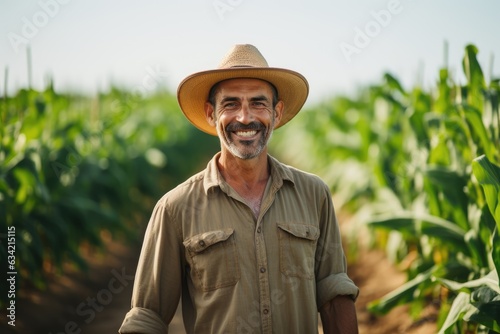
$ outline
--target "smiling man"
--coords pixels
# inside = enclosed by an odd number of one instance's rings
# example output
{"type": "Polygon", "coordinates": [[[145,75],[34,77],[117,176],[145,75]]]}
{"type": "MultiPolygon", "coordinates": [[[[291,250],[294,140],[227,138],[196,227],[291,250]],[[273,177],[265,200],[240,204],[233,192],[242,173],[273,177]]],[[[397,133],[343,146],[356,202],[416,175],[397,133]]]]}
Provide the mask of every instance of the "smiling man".
{"type": "Polygon", "coordinates": [[[358,333],[354,302],[359,290],[348,276],[339,229],[328,186],[317,177],[281,163],[268,154],[267,145],[274,130],[290,121],[300,110],[308,96],[308,83],[302,75],[291,70],[271,67],[253,45],[237,45],[230,50],[217,69],[195,73],[182,81],[178,89],[179,105],[189,121],[201,130],[219,137],[222,149],[208,164],[207,168],[163,196],[155,207],[147,229],[136,275],[131,309],[125,318],[119,333],[166,333],[181,297],[184,323],[187,333],[317,333],[319,310],[325,333],[358,333]]]}

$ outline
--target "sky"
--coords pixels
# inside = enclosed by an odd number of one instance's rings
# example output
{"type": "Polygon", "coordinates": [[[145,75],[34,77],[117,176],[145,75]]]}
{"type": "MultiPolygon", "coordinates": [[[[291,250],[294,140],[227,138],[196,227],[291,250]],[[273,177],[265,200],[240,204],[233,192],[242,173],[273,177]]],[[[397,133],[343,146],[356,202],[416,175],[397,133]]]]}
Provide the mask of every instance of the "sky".
{"type": "Polygon", "coordinates": [[[57,90],[84,92],[90,94],[106,91],[112,84],[147,94],[164,86],[174,94],[181,80],[194,72],[216,68],[222,58],[234,44],[254,44],[272,67],[288,68],[301,73],[308,79],[310,86],[309,105],[339,94],[353,94],[361,87],[380,82],[385,71],[394,74],[408,90],[415,86],[434,87],[440,68],[447,64],[456,82],[464,82],[461,65],[465,46],[472,43],[480,49],[478,57],[486,76],[500,77],[500,0],[362,0],[358,1],[324,0],[311,1],[287,0],[140,0],[0,0],[0,96],[5,90],[6,83],[9,94],[28,86],[28,45],[31,53],[31,84],[36,89],[43,89],[51,77],[57,90]]]}

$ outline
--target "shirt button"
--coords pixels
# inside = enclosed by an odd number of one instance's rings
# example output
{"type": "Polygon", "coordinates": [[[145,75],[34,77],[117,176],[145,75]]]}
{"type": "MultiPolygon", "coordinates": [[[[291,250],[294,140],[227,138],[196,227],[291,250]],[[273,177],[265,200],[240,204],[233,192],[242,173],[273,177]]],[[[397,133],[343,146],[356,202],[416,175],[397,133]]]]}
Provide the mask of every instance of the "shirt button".
{"type": "Polygon", "coordinates": [[[265,273],[266,272],[266,268],[265,267],[261,267],[260,270],[261,273],[265,273]]]}
{"type": "Polygon", "coordinates": [[[266,316],[269,312],[269,310],[268,309],[264,309],[263,312],[266,316]]]}
{"type": "Polygon", "coordinates": [[[205,242],[202,240],[200,240],[199,243],[199,245],[203,247],[204,245],[205,247],[205,242]]]}

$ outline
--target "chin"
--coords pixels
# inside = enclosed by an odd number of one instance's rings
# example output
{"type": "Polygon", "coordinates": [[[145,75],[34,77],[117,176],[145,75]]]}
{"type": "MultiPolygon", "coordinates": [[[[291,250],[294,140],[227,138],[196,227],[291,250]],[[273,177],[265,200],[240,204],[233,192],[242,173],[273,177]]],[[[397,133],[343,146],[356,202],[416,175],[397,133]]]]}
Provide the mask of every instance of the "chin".
{"type": "Polygon", "coordinates": [[[237,147],[233,145],[229,145],[228,148],[232,155],[239,158],[243,160],[249,160],[257,157],[264,151],[264,147],[258,147],[254,149],[250,150],[246,150],[244,149],[242,150],[237,147]]]}

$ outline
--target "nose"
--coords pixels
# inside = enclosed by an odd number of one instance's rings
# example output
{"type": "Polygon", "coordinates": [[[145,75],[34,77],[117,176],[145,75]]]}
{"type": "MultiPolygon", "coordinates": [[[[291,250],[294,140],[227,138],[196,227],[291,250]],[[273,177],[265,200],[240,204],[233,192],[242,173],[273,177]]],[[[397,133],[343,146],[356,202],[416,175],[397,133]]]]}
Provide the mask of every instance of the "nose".
{"type": "Polygon", "coordinates": [[[237,120],[239,122],[243,124],[247,124],[253,121],[253,114],[248,104],[249,103],[244,102],[246,103],[242,103],[241,109],[238,111],[237,120]]]}

